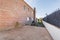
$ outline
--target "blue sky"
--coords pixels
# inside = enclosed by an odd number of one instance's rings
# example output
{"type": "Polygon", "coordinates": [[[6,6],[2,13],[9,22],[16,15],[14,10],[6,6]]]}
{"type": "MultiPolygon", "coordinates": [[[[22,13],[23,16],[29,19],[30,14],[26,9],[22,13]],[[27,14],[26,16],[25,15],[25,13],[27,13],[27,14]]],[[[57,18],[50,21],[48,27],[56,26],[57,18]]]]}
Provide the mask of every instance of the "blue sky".
{"type": "Polygon", "coordinates": [[[32,8],[36,7],[36,17],[39,18],[47,16],[46,15],[47,12],[48,15],[57,10],[58,10],[59,7],[60,9],[60,0],[25,0],[32,8]]]}

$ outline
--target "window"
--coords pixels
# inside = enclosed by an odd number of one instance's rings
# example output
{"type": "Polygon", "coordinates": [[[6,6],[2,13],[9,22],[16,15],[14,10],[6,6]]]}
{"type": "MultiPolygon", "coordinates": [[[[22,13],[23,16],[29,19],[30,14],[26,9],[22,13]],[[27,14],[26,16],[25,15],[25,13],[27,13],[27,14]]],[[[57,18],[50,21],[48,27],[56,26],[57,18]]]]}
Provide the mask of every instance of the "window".
{"type": "Polygon", "coordinates": [[[27,17],[27,21],[29,21],[29,17],[27,17]]]}
{"type": "Polygon", "coordinates": [[[29,7],[28,10],[29,12],[29,7]]]}
{"type": "Polygon", "coordinates": [[[23,9],[26,10],[26,7],[25,4],[23,9]]]}
{"type": "Polygon", "coordinates": [[[31,18],[32,20],[33,22],[33,18],[31,18]]]}
{"type": "Polygon", "coordinates": [[[24,8],[22,9],[27,10],[29,11],[29,8],[28,7],[24,5],[24,8]]]}

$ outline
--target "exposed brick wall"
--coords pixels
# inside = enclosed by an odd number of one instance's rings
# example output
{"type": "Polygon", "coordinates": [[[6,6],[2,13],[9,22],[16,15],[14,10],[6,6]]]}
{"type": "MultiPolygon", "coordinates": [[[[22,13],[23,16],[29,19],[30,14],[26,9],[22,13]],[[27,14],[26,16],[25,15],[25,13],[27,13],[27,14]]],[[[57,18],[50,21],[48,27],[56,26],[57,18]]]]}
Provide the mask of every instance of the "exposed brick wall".
{"type": "Polygon", "coordinates": [[[22,23],[26,22],[26,18],[29,17],[33,18],[33,12],[32,14],[33,10],[28,4],[27,4],[22,0],[0,0],[0,29],[2,29],[14,27],[16,22],[22,23]],[[26,10],[24,10],[24,6],[26,6],[26,10]]]}

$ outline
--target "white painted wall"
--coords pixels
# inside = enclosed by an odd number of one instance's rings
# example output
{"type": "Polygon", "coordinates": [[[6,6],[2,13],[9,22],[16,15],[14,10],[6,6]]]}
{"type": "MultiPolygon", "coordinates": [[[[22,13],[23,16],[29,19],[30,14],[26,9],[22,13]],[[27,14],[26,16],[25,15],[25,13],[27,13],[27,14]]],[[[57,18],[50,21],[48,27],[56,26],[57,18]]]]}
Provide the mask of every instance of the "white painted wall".
{"type": "Polygon", "coordinates": [[[43,24],[44,24],[46,28],[49,32],[54,40],[60,40],[60,28],[58,28],[55,26],[48,23],[44,21],[43,20],[43,24]]]}

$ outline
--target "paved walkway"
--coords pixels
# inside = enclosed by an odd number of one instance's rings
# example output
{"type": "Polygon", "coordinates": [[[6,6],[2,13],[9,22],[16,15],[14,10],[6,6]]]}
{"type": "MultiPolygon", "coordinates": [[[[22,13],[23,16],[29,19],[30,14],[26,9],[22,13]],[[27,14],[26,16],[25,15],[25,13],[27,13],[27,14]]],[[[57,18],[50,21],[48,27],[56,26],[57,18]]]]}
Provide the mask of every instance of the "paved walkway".
{"type": "Polygon", "coordinates": [[[52,39],[46,29],[42,27],[37,27],[29,26],[25,26],[21,28],[11,29],[13,30],[4,31],[0,32],[0,40],[52,40],[52,39]]]}

